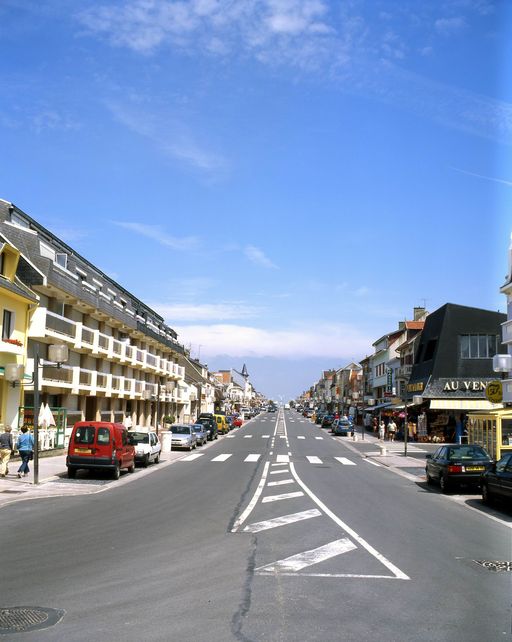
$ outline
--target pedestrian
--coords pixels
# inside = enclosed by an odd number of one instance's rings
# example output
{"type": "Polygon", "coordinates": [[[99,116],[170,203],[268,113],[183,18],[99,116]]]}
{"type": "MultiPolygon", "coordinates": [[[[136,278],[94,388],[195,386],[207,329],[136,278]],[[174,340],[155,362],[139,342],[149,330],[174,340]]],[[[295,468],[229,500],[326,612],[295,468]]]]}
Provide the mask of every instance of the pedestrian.
{"type": "Polygon", "coordinates": [[[388,431],[389,440],[393,442],[395,439],[395,435],[397,430],[397,426],[394,421],[392,417],[388,423],[387,429],[388,431]]]}
{"type": "Polygon", "coordinates": [[[385,424],[383,420],[381,420],[379,426],[378,430],[379,440],[381,440],[383,441],[385,437],[385,424]]]}
{"type": "Polygon", "coordinates": [[[0,435],[0,477],[6,477],[6,474],[8,474],[8,463],[13,452],[13,445],[11,431],[11,426],[7,425],[0,435]]]}
{"type": "Polygon", "coordinates": [[[379,428],[379,423],[377,417],[375,417],[372,419],[373,431],[375,433],[377,433],[379,428]]]}
{"type": "Polygon", "coordinates": [[[17,442],[17,446],[22,462],[17,472],[18,479],[22,477],[22,473],[25,477],[30,473],[28,463],[33,457],[34,440],[32,434],[28,432],[28,428],[24,425],[21,429],[21,433],[18,438],[17,442]]]}

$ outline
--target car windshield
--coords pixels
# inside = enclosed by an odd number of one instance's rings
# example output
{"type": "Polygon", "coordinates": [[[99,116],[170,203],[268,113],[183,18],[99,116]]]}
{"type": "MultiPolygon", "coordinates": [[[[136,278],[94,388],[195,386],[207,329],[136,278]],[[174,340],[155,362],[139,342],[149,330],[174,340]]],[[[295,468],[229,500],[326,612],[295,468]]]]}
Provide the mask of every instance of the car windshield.
{"type": "Polygon", "coordinates": [[[191,430],[192,429],[188,426],[182,425],[176,425],[171,427],[171,432],[174,434],[190,434],[191,430]]]}
{"type": "Polygon", "coordinates": [[[135,445],[143,443],[148,445],[149,441],[149,435],[148,433],[136,432],[130,432],[129,435],[131,443],[135,445]]]}
{"type": "Polygon", "coordinates": [[[459,448],[448,448],[448,459],[453,461],[454,460],[488,460],[489,456],[484,449],[478,446],[463,446],[459,448]]]}
{"type": "Polygon", "coordinates": [[[196,424],[192,426],[192,429],[196,432],[202,432],[204,428],[203,428],[202,424],[196,424]]]}

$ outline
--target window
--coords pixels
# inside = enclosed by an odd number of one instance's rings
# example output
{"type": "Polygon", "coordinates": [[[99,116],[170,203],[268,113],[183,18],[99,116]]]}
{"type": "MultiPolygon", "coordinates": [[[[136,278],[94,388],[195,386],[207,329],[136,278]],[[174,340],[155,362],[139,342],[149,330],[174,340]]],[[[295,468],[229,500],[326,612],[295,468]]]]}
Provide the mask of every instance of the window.
{"type": "Polygon", "coordinates": [[[429,340],[426,346],[423,361],[427,361],[432,359],[434,355],[437,343],[437,339],[432,339],[430,340],[429,340]]]}
{"type": "Polygon", "coordinates": [[[469,334],[467,335],[460,335],[459,339],[460,351],[460,357],[463,359],[488,359],[497,354],[499,335],[473,334],[469,334]]]}
{"type": "Polygon", "coordinates": [[[2,339],[5,340],[10,339],[11,335],[13,331],[14,321],[14,313],[11,311],[5,309],[3,312],[2,336],[2,339]]]}
{"type": "Polygon", "coordinates": [[[11,223],[12,223],[18,226],[29,229],[30,227],[28,221],[27,221],[22,217],[14,211],[12,211],[11,214],[11,223]]]}
{"type": "Polygon", "coordinates": [[[68,257],[67,254],[63,253],[56,253],[55,256],[55,263],[56,263],[60,266],[65,269],[67,269],[67,261],[68,257]]]}
{"type": "Polygon", "coordinates": [[[77,429],[75,435],[75,440],[74,440],[76,444],[93,444],[95,437],[95,426],[82,426],[77,429]]]}
{"type": "Polygon", "coordinates": [[[108,428],[98,428],[97,443],[100,444],[109,444],[110,442],[110,432],[108,428]]]}
{"type": "Polygon", "coordinates": [[[5,276],[5,254],[2,252],[0,255],[0,274],[4,276],[5,276]]]}

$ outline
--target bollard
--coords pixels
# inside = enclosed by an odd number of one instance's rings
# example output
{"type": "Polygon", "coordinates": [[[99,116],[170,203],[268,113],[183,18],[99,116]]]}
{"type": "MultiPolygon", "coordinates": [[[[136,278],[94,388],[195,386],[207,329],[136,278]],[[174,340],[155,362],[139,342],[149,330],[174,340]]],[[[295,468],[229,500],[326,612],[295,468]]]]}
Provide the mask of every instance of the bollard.
{"type": "Polygon", "coordinates": [[[387,448],[385,444],[379,444],[379,446],[381,450],[381,455],[379,456],[387,456],[388,453],[387,448]]]}
{"type": "Polygon", "coordinates": [[[352,434],[352,438],[355,443],[357,440],[357,436],[355,432],[355,430],[352,434]]]}

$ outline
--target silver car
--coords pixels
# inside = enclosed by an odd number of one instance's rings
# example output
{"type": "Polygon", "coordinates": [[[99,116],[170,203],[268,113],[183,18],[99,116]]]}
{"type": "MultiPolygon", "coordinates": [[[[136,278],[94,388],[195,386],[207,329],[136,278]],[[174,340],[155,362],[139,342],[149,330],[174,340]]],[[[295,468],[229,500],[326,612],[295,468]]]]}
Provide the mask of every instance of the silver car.
{"type": "Polygon", "coordinates": [[[200,423],[192,424],[192,427],[196,434],[197,446],[201,446],[207,442],[208,434],[206,427],[200,423]]]}
{"type": "Polygon", "coordinates": [[[170,429],[172,433],[171,446],[172,449],[176,448],[177,449],[181,448],[191,450],[196,448],[197,444],[197,438],[196,433],[191,425],[185,424],[173,424],[170,429]]]}

